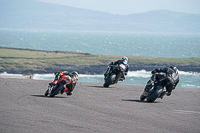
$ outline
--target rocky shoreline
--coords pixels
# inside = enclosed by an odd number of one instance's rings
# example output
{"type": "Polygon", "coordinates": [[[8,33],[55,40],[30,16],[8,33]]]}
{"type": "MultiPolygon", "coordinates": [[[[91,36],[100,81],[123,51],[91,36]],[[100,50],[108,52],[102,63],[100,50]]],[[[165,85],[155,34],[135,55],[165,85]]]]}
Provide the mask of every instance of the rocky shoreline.
{"type": "MultiPolygon", "coordinates": [[[[106,65],[58,65],[54,67],[39,68],[35,70],[29,69],[21,69],[11,68],[13,69],[0,68],[0,73],[7,72],[7,73],[18,74],[28,75],[39,74],[53,73],[57,71],[67,71],[71,72],[72,71],[76,71],[81,74],[88,74],[92,75],[97,74],[102,74],[106,71],[108,66],[106,65]]],[[[130,64],[130,68],[129,71],[133,71],[142,70],[142,69],[147,71],[151,71],[157,68],[161,68],[168,67],[172,64],[152,64],[148,65],[144,64],[130,64]]],[[[180,71],[192,72],[196,72],[200,73],[200,66],[196,65],[190,66],[192,65],[187,65],[175,64],[180,71]]]]}

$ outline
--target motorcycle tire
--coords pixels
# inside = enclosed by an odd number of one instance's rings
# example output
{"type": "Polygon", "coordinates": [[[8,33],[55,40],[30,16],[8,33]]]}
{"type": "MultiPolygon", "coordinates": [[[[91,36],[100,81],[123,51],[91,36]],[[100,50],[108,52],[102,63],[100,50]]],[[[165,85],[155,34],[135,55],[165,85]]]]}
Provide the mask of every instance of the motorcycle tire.
{"type": "Polygon", "coordinates": [[[48,92],[49,90],[48,88],[44,95],[47,96],[48,96],[48,92]]]}
{"type": "Polygon", "coordinates": [[[140,97],[140,100],[144,101],[147,97],[148,96],[144,96],[143,93],[140,97]]]}
{"type": "Polygon", "coordinates": [[[153,102],[160,96],[163,91],[163,88],[161,86],[157,86],[153,93],[149,96],[147,98],[147,102],[153,102]]]}
{"type": "Polygon", "coordinates": [[[116,76],[113,72],[107,79],[104,84],[103,86],[105,87],[109,87],[113,82],[115,80],[116,76]]]}
{"type": "Polygon", "coordinates": [[[59,91],[63,89],[63,84],[60,84],[52,93],[51,91],[50,97],[54,97],[57,93],[58,94],[59,91]]]}

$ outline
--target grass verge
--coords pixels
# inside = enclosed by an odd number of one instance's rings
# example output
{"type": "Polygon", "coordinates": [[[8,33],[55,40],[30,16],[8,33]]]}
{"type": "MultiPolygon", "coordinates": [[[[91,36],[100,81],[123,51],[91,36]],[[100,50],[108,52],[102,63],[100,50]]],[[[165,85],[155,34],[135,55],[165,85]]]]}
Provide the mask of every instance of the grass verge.
{"type": "MultiPolygon", "coordinates": [[[[121,56],[101,55],[94,55],[87,53],[68,52],[66,51],[48,51],[38,50],[26,49],[14,48],[0,47],[0,68],[13,69],[17,68],[22,69],[30,69],[34,70],[47,67],[54,67],[58,65],[106,65],[113,61],[121,59],[121,56]]],[[[128,56],[129,60],[129,64],[141,64],[145,65],[158,64],[170,64],[189,65],[196,65],[194,66],[200,65],[200,58],[160,58],[146,57],[142,57],[128,56]]]]}

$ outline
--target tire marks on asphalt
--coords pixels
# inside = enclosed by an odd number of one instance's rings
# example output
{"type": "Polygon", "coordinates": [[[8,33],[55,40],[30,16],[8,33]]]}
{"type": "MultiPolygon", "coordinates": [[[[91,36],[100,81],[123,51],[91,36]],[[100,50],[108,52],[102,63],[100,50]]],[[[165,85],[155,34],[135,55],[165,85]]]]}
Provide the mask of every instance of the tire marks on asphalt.
{"type": "Polygon", "coordinates": [[[183,114],[200,114],[200,112],[199,111],[195,111],[181,110],[174,110],[174,113],[183,114]]]}

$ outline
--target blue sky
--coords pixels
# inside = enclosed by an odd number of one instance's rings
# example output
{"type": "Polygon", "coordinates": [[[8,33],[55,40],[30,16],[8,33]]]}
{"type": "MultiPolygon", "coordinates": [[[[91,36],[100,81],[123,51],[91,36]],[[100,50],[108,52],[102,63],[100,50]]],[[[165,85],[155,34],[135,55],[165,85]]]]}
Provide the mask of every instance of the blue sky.
{"type": "Polygon", "coordinates": [[[81,8],[98,11],[111,13],[112,14],[117,14],[122,15],[129,14],[140,13],[155,10],[166,10],[182,12],[187,13],[200,14],[200,0],[38,0],[44,2],[53,3],[75,7],[81,8]]]}

